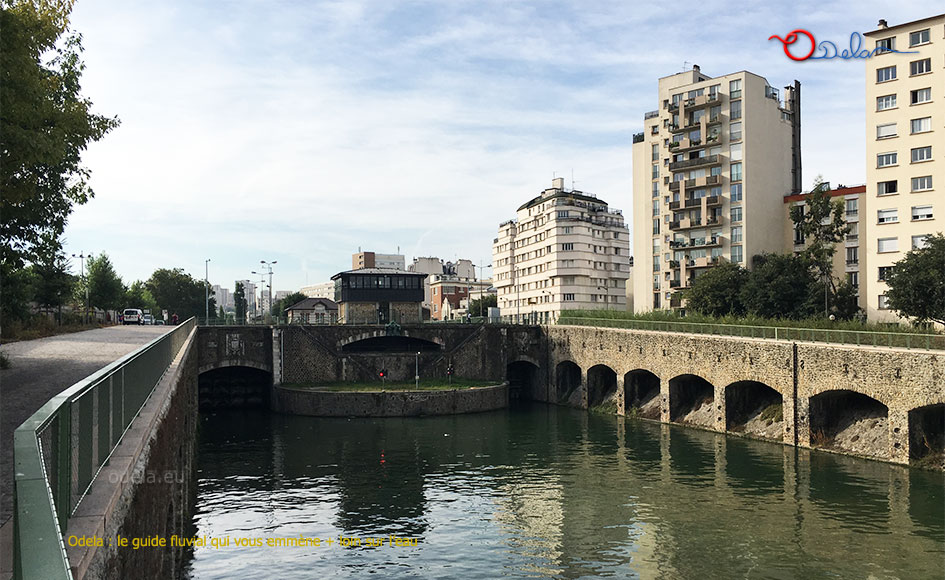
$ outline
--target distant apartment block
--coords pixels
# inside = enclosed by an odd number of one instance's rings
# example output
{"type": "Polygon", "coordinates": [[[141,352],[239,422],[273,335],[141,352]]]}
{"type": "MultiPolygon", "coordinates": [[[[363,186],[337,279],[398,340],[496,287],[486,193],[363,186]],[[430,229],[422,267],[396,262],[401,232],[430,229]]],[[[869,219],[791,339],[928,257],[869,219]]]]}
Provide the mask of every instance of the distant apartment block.
{"type": "MultiPolygon", "coordinates": [[[[242,283],[244,290],[244,296],[247,303],[247,313],[254,313],[257,309],[257,304],[256,293],[257,285],[253,282],[249,280],[237,280],[236,283],[242,283]]],[[[235,303],[235,297],[234,299],[234,305],[235,303]]]]}
{"type": "Polygon", "coordinates": [[[695,278],[725,260],[750,267],[751,257],[762,252],[782,252],[785,225],[782,208],[784,195],[801,192],[800,133],[800,85],[797,81],[784,89],[784,97],[762,77],[745,71],[709,78],[695,65],[691,70],[658,79],[658,109],[644,115],[644,131],[633,136],[634,271],[632,295],[635,312],[683,306],[678,291],[689,287],[695,278]]]}
{"type": "Polygon", "coordinates": [[[322,298],[330,300],[334,300],[335,290],[335,284],[332,280],[327,282],[305,286],[300,289],[300,293],[310,298],[322,298]]]}
{"type": "Polygon", "coordinates": [[[217,306],[226,310],[232,307],[232,303],[231,292],[226,288],[222,287],[219,285],[212,285],[212,292],[217,306]]]}
{"type": "Polygon", "coordinates": [[[546,323],[555,320],[560,311],[571,309],[626,309],[626,284],[629,274],[629,232],[621,211],[609,208],[607,203],[591,194],[565,189],[563,178],[555,178],[551,187],[518,208],[516,218],[500,224],[493,246],[493,284],[497,291],[499,307],[504,318],[518,322],[546,323]]]}
{"type": "Polygon", "coordinates": [[[455,262],[445,261],[437,257],[416,257],[412,264],[408,267],[408,271],[427,274],[424,280],[424,296],[423,307],[430,311],[431,317],[436,318],[434,310],[434,301],[431,284],[439,277],[446,277],[463,282],[476,280],[476,268],[471,260],[465,259],[459,259],[455,262]]]}
{"type": "Polygon", "coordinates": [[[373,268],[384,269],[405,270],[405,257],[401,254],[381,254],[373,252],[360,252],[352,254],[352,269],[362,269],[373,268]]]}
{"type": "Polygon", "coordinates": [[[905,257],[908,251],[923,246],[927,235],[945,230],[942,213],[945,209],[945,88],[945,14],[894,26],[881,19],[878,29],[866,34],[868,50],[880,49],[866,61],[866,191],[861,208],[860,223],[867,226],[862,265],[863,304],[869,320],[883,322],[900,322],[894,311],[888,309],[886,277],[895,263],[905,257]]]}

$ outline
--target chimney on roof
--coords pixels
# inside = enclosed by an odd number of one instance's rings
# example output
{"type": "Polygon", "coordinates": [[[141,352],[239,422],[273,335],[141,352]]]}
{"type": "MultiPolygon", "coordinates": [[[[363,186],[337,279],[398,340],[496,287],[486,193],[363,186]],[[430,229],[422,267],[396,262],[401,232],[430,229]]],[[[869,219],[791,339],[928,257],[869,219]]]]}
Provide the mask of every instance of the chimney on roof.
{"type": "Polygon", "coordinates": [[[696,64],[694,64],[692,68],[696,73],[701,72],[700,66],[696,64]]]}
{"type": "Polygon", "coordinates": [[[878,23],[878,28],[880,29],[884,29],[888,28],[887,20],[883,19],[880,19],[878,23]]]}

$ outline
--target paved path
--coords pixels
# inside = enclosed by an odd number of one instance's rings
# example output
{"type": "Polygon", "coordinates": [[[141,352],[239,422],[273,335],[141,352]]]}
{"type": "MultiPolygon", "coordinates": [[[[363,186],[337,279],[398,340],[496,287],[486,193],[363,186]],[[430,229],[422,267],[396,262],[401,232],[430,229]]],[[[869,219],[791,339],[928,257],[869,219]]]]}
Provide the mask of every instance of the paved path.
{"type": "Polygon", "coordinates": [[[13,433],[17,427],[51,398],[63,390],[123,355],[171,330],[170,326],[117,326],[35,340],[4,344],[0,348],[11,360],[12,368],[0,371],[0,524],[6,524],[12,516],[13,504],[13,433]]]}

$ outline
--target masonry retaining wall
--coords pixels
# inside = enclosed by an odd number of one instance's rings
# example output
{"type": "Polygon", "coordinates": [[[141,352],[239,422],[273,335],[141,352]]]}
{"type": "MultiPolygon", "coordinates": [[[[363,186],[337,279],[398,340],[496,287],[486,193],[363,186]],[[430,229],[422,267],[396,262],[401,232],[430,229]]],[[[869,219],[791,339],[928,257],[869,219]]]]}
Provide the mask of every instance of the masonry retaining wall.
{"type": "Polygon", "coordinates": [[[345,392],[296,389],[277,386],[273,388],[271,409],[280,413],[325,417],[408,417],[442,415],[482,412],[502,409],[508,406],[508,382],[501,385],[440,391],[393,391],[345,392]]]}

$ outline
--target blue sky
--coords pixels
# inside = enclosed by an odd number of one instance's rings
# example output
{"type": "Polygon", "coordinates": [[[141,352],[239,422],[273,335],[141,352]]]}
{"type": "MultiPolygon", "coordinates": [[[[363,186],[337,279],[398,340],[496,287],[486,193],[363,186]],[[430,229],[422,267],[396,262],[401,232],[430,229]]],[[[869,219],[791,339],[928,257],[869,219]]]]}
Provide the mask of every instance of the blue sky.
{"type": "Polygon", "coordinates": [[[210,258],[210,281],[232,288],[234,279],[250,278],[260,260],[275,261],[274,287],[291,291],[350,268],[350,254],[359,249],[424,256],[489,262],[498,224],[513,217],[517,207],[549,185],[554,173],[601,197],[631,217],[631,137],[643,127],[643,114],[656,108],[657,79],[697,63],[711,77],[749,69],[777,88],[801,80],[804,183],[807,187],[819,173],[834,184],[864,183],[864,61],[790,61],[771,37],[802,27],[843,47],[852,32],[873,30],[881,17],[893,25],[942,13],[940,2],[721,2],[667,3],[462,1],[188,2],[173,0],[151,3],[76,0],[71,23],[85,38],[83,90],[100,113],[120,116],[122,125],[84,155],[96,197],[73,213],[65,235],[67,252],[107,252],[126,283],[149,277],[154,268],[178,267],[203,278],[205,258],[210,258]]]}

